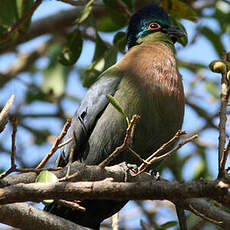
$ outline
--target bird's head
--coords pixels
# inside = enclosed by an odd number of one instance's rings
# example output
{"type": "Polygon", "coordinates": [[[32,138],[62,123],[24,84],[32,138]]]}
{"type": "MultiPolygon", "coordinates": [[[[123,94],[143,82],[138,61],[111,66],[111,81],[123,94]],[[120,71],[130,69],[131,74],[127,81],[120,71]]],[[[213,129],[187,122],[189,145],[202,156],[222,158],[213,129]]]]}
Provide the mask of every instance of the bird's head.
{"type": "Polygon", "coordinates": [[[143,41],[148,35],[153,34],[151,39],[154,40],[155,36],[155,40],[165,40],[174,43],[180,38],[186,36],[186,33],[182,29],[178,27],[172,26],[170,24],[169,18],[166,12],[160,7],[156,5],[152,4],[153,5],[148,5],[138,10],[131,18],[129,22],[127,34],[127,38],[128,48],[136,45],[143,41]]]}

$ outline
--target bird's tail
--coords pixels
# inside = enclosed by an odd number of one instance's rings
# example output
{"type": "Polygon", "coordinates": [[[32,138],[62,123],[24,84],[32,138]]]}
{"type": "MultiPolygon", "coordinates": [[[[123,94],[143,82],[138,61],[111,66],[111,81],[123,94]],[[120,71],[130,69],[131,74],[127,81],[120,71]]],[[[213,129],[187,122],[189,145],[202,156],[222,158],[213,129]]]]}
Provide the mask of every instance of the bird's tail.
{"type": "Polygon", "coordinates": [[[53,214],[61,217],[71,221],[79,225],[95,230],[99,230],[101,222],[105,219],[111,216],[120,210],[127,202],[127,201],[104,200],[85,200],[80,203],[81,206],[86,208],[86,212],[76,210],[71,208],[60,205],[54,202],[45,206],[44,210],[53,214]]]}

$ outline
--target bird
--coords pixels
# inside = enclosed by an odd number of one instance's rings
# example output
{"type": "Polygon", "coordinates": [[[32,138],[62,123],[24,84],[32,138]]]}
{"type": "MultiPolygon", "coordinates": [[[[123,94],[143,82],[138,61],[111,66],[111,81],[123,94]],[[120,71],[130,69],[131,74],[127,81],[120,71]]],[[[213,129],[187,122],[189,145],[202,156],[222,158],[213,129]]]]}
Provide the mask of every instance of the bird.
{"type": "MultiPolygon", "coordinates": [[[[177,67],[174,44],[181,38],[186,36],[185,31],[178,27],[172,26],[168,16],[164,9],[155,4],[151,4],[137,10],[130,19],[127,30],[127,44],[128,50],[124,56],[115,64],[103,72],[92,86],[88,90],[81,103],[72,120],[71,126],[67,133],[65,140],[74,137],[72,142],[63,147],[57,161],[57,166],[64,166],[68,165],[71,146],[75,142],[73,157],[73,161],[83,162],[87,165],[98,165],[112,153],[116,148],[122,144],[126,133],[127,124],[125,119],[111,104],[106,96],[108,94],[113,96],[120,104],[126,115],[130,118],[135,114],[141,115],[136,125],[132,145],[132,149],[145,159],[149,156],[163,144],[171,139],[182,126],[184,113],[185,100],[182,79],[177,67]]],[[[81,225],[87,227],[94,229],[99,229],[102,221],[119,211],[128,201],[96,200],[85,200],[80,202],[80,205],[86,208],[86,212],[81,212],[53,203],[46,206],[45,210],[81,225]]],[[[137,165],[141,163],[127,152],[122,152],[110,165],[117,164],[121,162],[125,162],[137,165]]]]}

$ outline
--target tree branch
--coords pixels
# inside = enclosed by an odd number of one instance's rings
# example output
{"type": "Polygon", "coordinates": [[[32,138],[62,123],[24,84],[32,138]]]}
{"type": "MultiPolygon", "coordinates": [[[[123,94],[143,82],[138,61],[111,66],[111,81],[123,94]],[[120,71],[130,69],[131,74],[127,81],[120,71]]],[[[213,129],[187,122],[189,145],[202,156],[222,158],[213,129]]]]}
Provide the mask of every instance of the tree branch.
{"type": "Polygon", "coordinates": [[[12,95],[2,110],[0,114],[0,131],[1,133],[4,129],[6,124],[7,124],[9,117],[9,111],[12,106],[15,96],[16,95],[12,95]]]}
{"type": "MultiPolygon", "coordinates": [[[[72,163],[70,169],[70,175],[74,175],[74,177],[70,177],[70,181],[74,182],[79,181],[90,181],[103,180],[107,178],[113,178],[114,181],[119,182],[124,182],[126,177],[128,182],[148,181],[152,180],[152,176],[147,173],[143,173],[139,175],[134,177],[135,172],[131,171],[131,170],[127,172],[127,167],[125,163],[121,163],[121,164],[103,168],[102,170],[99,166],[91,166],[80,163],[76,161],[76,162],[72,163]]],[[[34,172],[31,169],[31,172],[23,173],[15,175],[9,175],[1,180],[0,181],[0,188],[2,188],[20,183],[31,183],[35,182],[37,175],[40,171],[34,172]]],[[[60,170],[52,172],[59,178],[65,177],[67,171],[67,167],[60,170]]]]}
{"type": "Polygon", "coordinates": [[[221,101],[220,112],[219,131],[219,136],[218,155],[218,170],[219,168],[218,178],[220,178],[223,176],[226,162],[227,158],[228,152],[225,151],[226,135],[226,127],[227,115],[226,117],[228,101],[230,93],[229,82],[227,78],[227,56],[226,51],[223,56],[224,65],[225,67],[223,73],[222,71],[221,84],[221,101]]]}
{"type": "Polygon", "coordinates": [[[68,119],[65,124],[62,131],[58,137],[56,139],[52,147],[48,153],[44,158],[39,164],[36,168],[37,169],[39,169],[43,168],[52,155],[55,153],[58,148],[58,146],[63,138],[66,134],[71,124],[71,120],[69,119],[68,119]]]}
{"type": "MultiPolygon", "coordinates": [[[[70,172],[73,173],[79,170],[79,172],[71,181],[88,180],[102,180],[109,177],[113,177],[115,181],[123,181],[126,175],[129,181],[144,181],[146,182],[132,183],[120,183],[104,181],[92,182],[63,183],[49,184],[36,183],[30,184],[19,184],[12,186],[9,185],[22,182],[26,183],[30,183],[34,181],[37,174],[33,172],[16,175],[9,175],[1,181],[0,186],[5,188],[0,190],[1,196],[1,203],[8,202],[23,201],[28,199],[33,200],[40,201],[44,199],[57,198],[64,198],[68,197],[74,200],[80,198],[95,198],[122,199],[149,199],[167,199],[179,204],[181,207],[194,212],[196,211],[217,222],[218,225],[222,226],[226,226],[230,224],[230,215],[206,201],[201,199],[188,199],[190,197],[208,197],[217,200],[228,207],[229,205],[229,195],[226,188],[220,188],[217,181],[204,181],[180,183],[176,182],[158,181],[153,181],[152,176],[146,173],[143,173],[138,176],[134,177],[135,173],[131,171],[127,173],[124,170],[124,166],[116,165],[117,166],[106,167],[103,169],[97,166],[87,166],[77,162],[74,162],[71,166],[70,172]],[[189,206],[190,202],[192,206],[189,206]]],[[[66,169],[54,172],[59,178],[60,178],[66,175],[66,169]]]]}
{"type": "Polygon", "coordinates": [[[48,230],[52,229],[59,230],[88,230],[88,228],[83,227],[73,223],[73,222],[67,220],[44,211],[42,211],[28,204],[16,203],[15,204],[1,205],[0,206],[0,222],[12,226],[25,230],[32,230],[30,229],[37,230],[48,230]]]}
{"type": "Polygon", "coordinates": [[[70,182],[48,183],[38,183],[24,184],[22,183],[6,187],[0,190],[0,204],[5,204],[17,202],[33,201],[36,202],[47,199],[66,199],[68,196],[68,200],[85,199],[95,199],[132,200],[144,200],[148,199],[155,200],[160,200],[165,199],[173,201],[180,199],[196,198],[207,197],[213,199],[218,199],[219,196],[227,196],[229,195],[226,188],[221,188],[216,181],[196,181],[179,183],[179,182],[158,181],[136,182],[129,183],[121,182],[109,182],[106,180],[101,181],[88,182],[70,182]]]}

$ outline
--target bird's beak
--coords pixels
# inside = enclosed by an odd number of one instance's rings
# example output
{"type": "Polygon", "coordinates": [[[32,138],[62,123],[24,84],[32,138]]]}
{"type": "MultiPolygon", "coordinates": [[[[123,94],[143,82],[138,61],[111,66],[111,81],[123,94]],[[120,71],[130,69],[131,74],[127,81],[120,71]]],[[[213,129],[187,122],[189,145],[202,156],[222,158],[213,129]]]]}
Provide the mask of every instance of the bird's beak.
{"type": "Polygon", "coordinates": [[[186,32],[182,29],[178,27],[174,26],[170,26],[168,29],[168,31],[167,31],[169,36],[172,40],[174,43],[179,39],[183,37],[187,37],[187,36],[186,32]]]}

